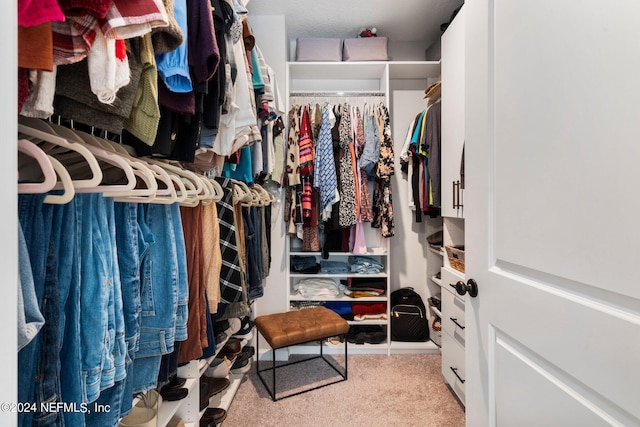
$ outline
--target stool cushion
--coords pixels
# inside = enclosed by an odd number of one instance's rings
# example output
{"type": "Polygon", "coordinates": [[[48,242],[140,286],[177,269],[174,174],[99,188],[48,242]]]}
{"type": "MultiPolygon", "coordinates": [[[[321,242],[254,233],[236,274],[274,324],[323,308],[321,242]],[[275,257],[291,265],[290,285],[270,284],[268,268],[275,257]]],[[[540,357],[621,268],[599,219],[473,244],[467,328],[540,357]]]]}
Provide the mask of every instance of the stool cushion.
{"type": "Polygon", "coordinates": [[[276,349],[306,342],[348,333],[349,323],[334,312],[322,306],[295,311],[259,316],[255,319],[255,325],[272,348],[276,349]]]}

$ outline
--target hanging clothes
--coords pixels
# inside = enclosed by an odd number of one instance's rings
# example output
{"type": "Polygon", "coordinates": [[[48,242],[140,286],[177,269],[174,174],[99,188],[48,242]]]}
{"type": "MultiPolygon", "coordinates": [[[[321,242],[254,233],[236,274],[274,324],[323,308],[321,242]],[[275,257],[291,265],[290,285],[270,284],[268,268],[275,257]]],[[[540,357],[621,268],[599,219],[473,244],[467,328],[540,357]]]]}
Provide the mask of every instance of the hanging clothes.
{"type": "Polygon", "coordinates": [[[394,174],[394,159],[393,142],[391,138],[390,122],[387,108],[383,105],[378,106],[378,122],[382,124],[380,133],[381,137],[380,152],[380,156],[377,167],[375,184],[373,208],[374,219],[371,225],[375,228],[380,228],[383,237],[390,237],[394,235],[394,223],[391,186],[391,178],[394,174]]]}
{"type": "Polygon", "coordinates": [[[339,127],[341,155],[340,160],[340,191],[339,214],[339,223],[341,227],[348,227],[357,223],[357,190],[356,183],[354,179],[354,172],[353,165],[355,161],[351,133],[351,122],[349,105],[344,103],[341,113],[341,118],[339,127]]]}
{"type": "Polygon", "coordinates": [[[338,183],[334,159],[333,146],[331,135],[331,129],[335,124],[336,119],[334,113],[327,102],[322,108],[322,117],[318,135],[316,154],[314,185],[319,191],[321,220],[325,221],[329,219],[331,215],[333,205],[339,202],[340,198],[340,194],[338,190],[338,183]]]}

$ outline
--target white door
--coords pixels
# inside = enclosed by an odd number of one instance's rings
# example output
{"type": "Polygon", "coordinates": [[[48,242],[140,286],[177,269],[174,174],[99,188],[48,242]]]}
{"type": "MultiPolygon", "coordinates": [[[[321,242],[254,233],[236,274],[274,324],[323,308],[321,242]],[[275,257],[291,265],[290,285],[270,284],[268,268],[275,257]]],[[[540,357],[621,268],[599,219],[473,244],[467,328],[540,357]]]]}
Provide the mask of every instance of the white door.
{"type": "Polygon", "coordinates": [[[477,298],[466,297],[466,376],[467,426],[640,426],[640,2],[636,0],[475,0],[466,2],[466,182],[465,205],[466,229],[466,277],[475,279],[479,290],[477,298]]]}

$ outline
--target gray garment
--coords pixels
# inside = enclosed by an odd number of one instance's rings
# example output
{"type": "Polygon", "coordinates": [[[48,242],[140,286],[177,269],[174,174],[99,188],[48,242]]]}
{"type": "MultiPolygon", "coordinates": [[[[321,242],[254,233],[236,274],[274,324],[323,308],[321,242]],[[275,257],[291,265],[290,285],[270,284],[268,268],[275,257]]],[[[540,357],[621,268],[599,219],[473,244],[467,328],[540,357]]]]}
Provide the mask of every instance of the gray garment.
{"type": "Polygon", "coordinates": [[[127,40],[127,49],[130,72],[130,81],[128,85],[118,90],[116,100],[111,104],[101,103],[93,93],[91,89],[86,59],[77,63],[58,67],[57,72],[56,94],[54,101],[55,113],[67,119],[72,120],[120,135],[124,127],[124,121],[130,117],[143,66],[140,57],[138,40],[127,40]]]}
{"type": "Polygon", "coordinates": [[[428,109],[426,119],[426,128],[420,145],[427,149],[428,157],[427,164],[429,176],[431,182],[433,201],[433,206],[438,207],[441,205],[441,167],[440,163],[441,143],[441,103],[437,102],[428,109]]]}

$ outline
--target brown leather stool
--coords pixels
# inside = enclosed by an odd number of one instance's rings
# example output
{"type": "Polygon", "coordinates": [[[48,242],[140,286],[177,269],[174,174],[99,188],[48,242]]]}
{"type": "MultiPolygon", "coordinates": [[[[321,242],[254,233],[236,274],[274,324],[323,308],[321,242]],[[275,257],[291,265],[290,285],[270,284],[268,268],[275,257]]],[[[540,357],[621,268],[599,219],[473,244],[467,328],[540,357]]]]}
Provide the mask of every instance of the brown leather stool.
{"type": "Polygon", "coordinates": [[[260,369],[259,344],[259,338],[256,342],[257,364],[257,372],[260,379],[274,401],[296,395],[339,382],[347,380],[348,365],[347,360],[348,353],[347,348],[347,341],[344,336],[349,330],[349,324],[335,312],[322,306],[295,311],[259,316],[255,319],[255,325],[258,331],[265,339],[272,349],[273,367],[260,369]],[[340,375],[341,379],[315,387],[283,396],[277,398],[276,381],[276,370],[289,365],[303,362],[321,358],[340,375]],[[276,349],[307,343],[315,341],[320,341],[320,348],[319,355],[301,360],[276,365],[276,349]],[[343,372],[339,371],[323,354],[323,340],[335,336],[343,336],[345,363],[343,372]],[[273,387],[270,389],[262,375],[263,371],[272,371],[272,377],[273,387]]]}

